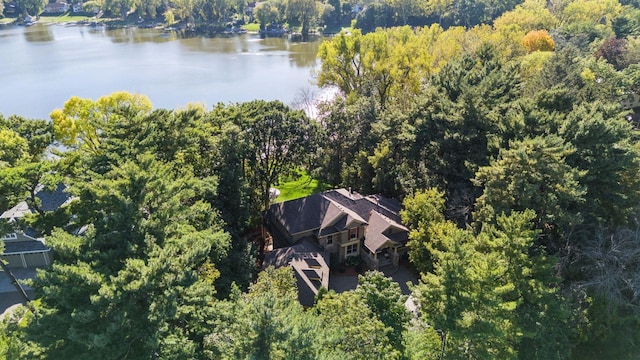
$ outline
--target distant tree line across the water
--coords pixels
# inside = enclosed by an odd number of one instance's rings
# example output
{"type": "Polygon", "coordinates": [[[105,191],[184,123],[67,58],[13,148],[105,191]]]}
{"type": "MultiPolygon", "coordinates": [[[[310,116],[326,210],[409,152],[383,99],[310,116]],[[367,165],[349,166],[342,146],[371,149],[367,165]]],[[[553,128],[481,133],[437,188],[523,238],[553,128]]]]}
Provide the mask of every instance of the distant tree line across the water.
{"type": "MultiPolygon", "coordinates": [[[[217,105],[210,109],[194,104],[178,110],[154,109],[146,96],[118,92],[95,100],[72,97],[47,120],[29,120],[16,115],[0,118],[0,212],[27,198],[36,184],[67,184],[75,199],[62,214],[28,216],[24,221],[42,233],[55,251],[55,262],[32,282],[37,299],[0,323],[0,354],[7,358],[146,358],[250,359],[329,358],[352,359],[632,359],[640,357],[640,223],[640,152],[638,117],[640,93],[640,7],[634,1],[597,0],[502,2],[481,18],[469,19],[455,11],[469,7],[486,10],[493,1],[414,1],[439,19],[429,26],[342,32],[321,44],[317,84],[339,89],[337,97],[317,104],[319,111],[314,119],[275,100],[217,105]],[[298,302],[294,275],[287,267],[255,273],[257,251],[254,240],[272,187],[300,170],[334,187],[349,187],[363,194],[380,193],[403,201],[402,221],[409,229],[409,259],[421,279],[411,290],[419,314],[408,313],[399,286],[375,271],[361,275],[357,289],[341,293],[320,291],[314,306],[304,309],[298,302]],[[64,150],[50,150],[54,144],[64,144],[64,150]],[[81,236],[71,230],[86,228],[81,236]]],[[[400,9],[404,1],[372,2],[362,9],[390,6],[400,9]]]]}

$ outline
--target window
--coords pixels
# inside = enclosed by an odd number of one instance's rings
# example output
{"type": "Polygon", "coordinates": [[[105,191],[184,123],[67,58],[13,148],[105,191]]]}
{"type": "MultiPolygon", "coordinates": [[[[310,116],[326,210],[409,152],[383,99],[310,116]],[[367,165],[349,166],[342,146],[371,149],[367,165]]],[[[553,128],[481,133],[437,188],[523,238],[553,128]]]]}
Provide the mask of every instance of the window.
{"type": "Polygon", "coordinates": [[[360,244],[352,244],[346,246],[346,256],[356,255],[358,252],[358,245],[360,244]]]}
{"type": "Polygon", "coordinates": [[[4,239],[9,240],[13,239],[17,239],[17,234],[15,233],[9,233],[5,235],[1,238],[4,239]]]}
{"type": "Polygon", "coordinates": [[[358,228],[351,228],[353,229],[349,229],[349,239],[356,239],[358,234],[358,228]]]}
{"type": "Polygon", "coordinates": [[[333,244],[333,235],[328,235],[327,238],[326,244],[329,245],[333,244]]]}

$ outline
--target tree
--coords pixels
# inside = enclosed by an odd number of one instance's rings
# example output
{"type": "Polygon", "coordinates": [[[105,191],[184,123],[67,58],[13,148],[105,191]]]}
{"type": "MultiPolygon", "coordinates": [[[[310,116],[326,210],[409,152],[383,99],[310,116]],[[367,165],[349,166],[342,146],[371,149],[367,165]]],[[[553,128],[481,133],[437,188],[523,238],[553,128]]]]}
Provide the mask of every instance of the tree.
{"type": "MultiPolygon", "coordinates": [[[[477,221],[490,222],[496,215],[529,209],[536,211],[535,228],[539,229],[552,238],[578,224],[581,219],[581,205],[584,201],[585,188],[578,182],[584,172],[567,164],[566,158],[575,152],[575,148],[563,141],[560,137],[552,135],[544,137],[525,138],[521,141],[511,141],[508,149],[501,149],[498,158],[492,161],[489,166],[480,167],[473,182],[483,187],[483,194],[477,199],[477,221]]],[[[558,250],[553,241],[548,244],[555,248],[549,249],[552,253],[558,250]]]]}
{"type": "Polygon", "coordinates": [[[154,160],[152,155],[144,154],[130,160],[123,160],[103,175],[96,173],[86,174],[92,180],[77,183],[73,192],[80,198],[74,208],[78,216],[75,220],[78,226],[89,224],[89,230],[81,237],[57,231],[47,240],[60,256],[51,269],[39,273],[34,285],[41,303],[37,309],[38,321],[31,322],[26,330],[26,339],[30,346],[30,358],[88,356],[99,359],[114,359],[126,356],[147,357],[194,357],[205,334],[193,332],[204,321],[196,309],[204,309],[212,299],[212,283],[216,275],[206,276],[207,259],[219,259],[225,255],[229,239],[216,222],[209,207],[198,199],[198,181],[177,169],[154,160]]]}
{"type": "Polygon", "coordinates": [[[558,259],[546,255],[544,250],[537,245],[538,231],[532,229],[532,221],[536,215],[532,210],[521,212],[513,212],[510,216],[502,215],[497,217],[495,226],[488,226],[484,228],[480,237],[486,236],[490,251],[496,251],[507,265],[504,274],[495,286],[500,289],[510,289],[502,297],[502,301],[511,301],[515,299],[516,305],[514,317],[511,321],[515,331],[509,334],[518,344],[516,348],[519,359],[566,359],[570,353],[569,338],[570,332],[568,323],[569,315],[565,300],[560,294],[558,285],[561,279],[553,273],[558,259]]]}
{"type": "MultiPolygon", "coordinates": [[[[342,5],[340,0],[328,0],[327,4],[331,6],[333,8],[331,12],[331,16],[329,18],[329,22],[327,25],[331,27],[340,27],[342,23],[342,5]]],[[[327,8],[325,6],[325,12],[327,8]]]]}
{"type": "Polygon", "coordinates": [[[640,184],[634,175],[640,165],[637,149],[632,144],[633,132],[631,124],[620,115],[616,106],[608,106],[598,102],[579,106],[569,113],[559,130],[559,135],[575,147],[575,151],[566,157],[567,164],[580,171],[582,175],[577,179],[586,191],[582,211],[585,218],[585,226],[590,225],[618,226],[627,224],[635,211],[640,193],[640,184]]]}
{"type": "Polygon", "coordinates": [[[28,15],[39,16],[42,12],[47,3],[47,0],[18,0],[14,2],[17,9],[18,14],[23,15],[28,15]]]}
{"type": "Polygon", "coordinates": [[[616,0],[604,0],[600,1],[592,0],[575,0],[567,4],[567,6],[562,9],[562,16],[561,14],[562,24],[568,25],[574,23],[586,22],[594,24],[601,23],[601,22],[608,23],[622,10],[621,4],[616,0]]]}
{"type": "Polygon", "coordinates": [[[105,0],[104,6],[110,12],[115,14],[119,14],[122,20],[126,22],[128,14],[136,10],[136,6],[139,2],[136,0],[105,0]]]}
{"type": "Polygon", "coordinates": [[[276,269],[269,267],[259,274],[258,278],[247,293],[240,295],[235,299],[218,303],[215,313],[216,320],[212,330],[206,338],[205,343],[207,358],[214,359],[236,359],[240,358],[263,359],[313,359],[315,352],[314,344],[320,327],[315,314],[311,311],[305,312],[297,299],[296,281],[292,269],[288,267],[276,269]]]}
{"type": "Polygon", "coordinates": [[[376,317],[387,327],[391,329],[389,336],[389,343],[397,350],[401,352],[403,348],[402,335],[406,328],[410,319],[410,315],[404,304],[408,297],[403,295],[398,284],[382,273],[378,271],[368,271],[364,275],[359,275],[358,280],[358,285],[355,292],[364,299],[366,303],[376,317]]]}
{"type": "Polygon", "coordinates": [[[610,38],[604,41],[597,50],[595,54],[596,58],[603,58],[612,65],[613,65],[616,70],[621,70],[626,67],[625,54],[626,54],[627,42],[625,39],[610,38]]]}
{"type": "Polygon", "coordinates": [[[403,27],[394,29],[376,31],[365,35],[359,30],[354,30],[349,34],[341,33],[331,40],[321,44],[318,55],[322,60],[322,66],[318,76],[318,86],[336,86],[346,95],[375,96],[383,109],[392,98],[402,104],[408,104],[407,95],[412,96],[419,92],[421,87],[430,71],[431,59],[428,48],[424,42],[431,36],[434,29],[423,30],[416,35],[410,27],[403,27]]]}
{"type": "Polygon", "coordinates": [[[314,130],[313,125],[302,111],[293,111],[279,101],[268,102],[262,101],[255,101],[239,105],[241,119],[247,139],[251,156],[247,159],[249,167],[253,172],[250,177],[250,182],[258,192],[261,203],[267,209],[269,205],[269,189],[276,184],[281,176],[288,171],[303,163],[304,155],[314,141],[314,130]]]}
{"type": "Polygon", "coordinates": [[[257,4],[254,10],[254,15],[260,24],[260,29],[265,29],[268,24],[279,22],[281,19],[283,14],[280,13],[277,7],[269,2],[262,2],[257,4]]]}
{"type": "Polygon", "coordinates": [[[440,334],[440,358],[512,358],[514,351],[507,336],[510,331],[507,313],[514,309],[514,304],[501,302],[500,298],[506,290],[494,287],[492,273],[501,273],[505,266],[497,261],[494,254],[481,255],[477,252],[473,235],[449,222],[437,225],[441,249],[433,251],[434,261],[434,270],[424,275],[421,282],[414,290],[419,301],[421,311],[429,324],[440,334]]]}
{"type": "Polygon", "coordinates": [[[18,160],[24,156],[27,151],[28,145],[27,140],[23,138],[17,133],[10,129],[0,129],[0,168],[9,165],[14,165],[18,160]]]}
{"type": "Polygon", "coordinates": [[[51,189],[56,187],[61,178],[54,170],[58,161],[45,159],[45,152],[53,142],[53,130],[51,124],[42,120],[28,120],[14,115],[6,119],[0,117],[0,147],[0,209],[6,209],[26,199],[29,206],[39,214],[43,214],[39,200],[36,195],[42,184],[51,189]]]}
{"type": "Polygon", "coordinates": [[[566,323],[568,315],[555,283],[559,280],[553,276],[552,270],[556,259],[549,258],[534,245],[537,240],[537,233],[531,229],[531,219],[536,215],[531,210],[497,217],[495,226],[485,224],[481,233],[475,236],[468,230],[459,229],[452,223],[437,224],[440,246],[434,250],[434,270],[423,277],[420,283],[414,290],[426,321],[440,334],[441,342],[440,346],[441,358],[533,358],[564,359],[568,357],[568,329],[566,323]]]}
{"type": "Polygon", "coordinates": [[[587,359],[601,358],[606,356],[623,359],[631,359],[637,356],[640,351],[638,335],[636,331],[639,319],[637,290],[640,285],[636,260],[639,255],[637,224],[627,227],[621,227],[614,230],[608,230],[604,228],[596,229],[580,239],[581,241],[574,254],[573,264],[581,277],[573,282],[573,292],[571,293],[576,311],[586,317],[579,323],[578,331],[574,339],[576,356],[587,359]]]}
{"type": "Polygon", "coordinates": [[[319,357],[324,358],[357,359],[376,359],[380,358],[391,359],[397,358],[399,354],[392,348],[387,335],[393,330],[387,327],[376,317],[363,298],[353,291],[336,294],[331,292],[322,297],[316,306],[319,319],[324,326],[317,338],[317,344],[319,351],[319,357]]]}
{"type": "Polygon", "coordinates": [[[311,22],[319,15],[318,5],[315,0],[287,0],[286,15],[287,20],[291,23],[300,24],[303,41],[307,41],[311,22]]]}
{"type": "Polygon", "coordinates": [[[445,206],[444,193],[432,188],[406,197],[403,202],[403,209],[401,212],[403,223],[407,225],[410,229],[408,247],[409,245],[409,258],[416,268],[421,274],[425,274],[433,269],[433,265],[430,250],[433,246],[431,237],[432,233],[430,229],[433,224],[444,221],[444,210],[445,206]]]}
{"type": "Polygon", "coordinates": [[[516,25],[526,32],[544,29],[550,30],[556,27],[557,20],[551,13],[544,2],[539,0],[526,0],[521,4],[517,5],[513,10],[504,13],[494,21],[494,26],[498,29],[514,25],[516,25]]]}
{"type": "Polygon", "coordinates": [[[343,32],[334,37],[331,41],[322,43],[318,51],[318,56],[322,61],[321,69],[318,75],[318,84],[320,87],[329,85],[338,87],[346,96],[351,93],[361,91],[363,78],[361,76],[364,71],[362,64],[362,50],[361,46],[362,38],[362,33],[356,29],[350,35],[343,32]]]}
{"type": "Polygon", "coordinates": [[[554,47],[554,42],[546,30],[537,30],[535,31],[531,31],[525,35],[522,42],[524,47],[530,52],[539,51],[553,51],[554,47]]]}
{"type": "Polygon", "coordinates": [[[53,124],[57,140],[61,141],[64,145],[75,148],[80,147],[87,152],[96,152],[100,142],[100,131],[106,124],[120,116],[132,118],[139,114],[151,112],[152,105],[146,96],[121,92],[117,92],[107,96],[102,97],[95,101],[74,97],[65,102],[63,109],[56,109],[50,114],[53,124]]]}

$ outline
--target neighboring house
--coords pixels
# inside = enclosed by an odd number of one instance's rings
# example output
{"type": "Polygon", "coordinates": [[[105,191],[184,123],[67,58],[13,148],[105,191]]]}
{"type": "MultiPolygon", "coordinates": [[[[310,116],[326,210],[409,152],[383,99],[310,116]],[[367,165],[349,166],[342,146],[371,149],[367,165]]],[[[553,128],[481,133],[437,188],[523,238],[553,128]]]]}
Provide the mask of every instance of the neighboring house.
{"type": "MultiPolygon", "coordinates": [[[[23,201],[0,215],[0,220],[5,220],[14,226],[13,232],[1,235],[1,237],[4,242],[4,251],[0,257],[7,262],[9,267],[24,267],[45,266],[51,264],[53,257],[51,249],[45,243],[44,238],[38,236],[37,232],[30,228],[21,229],[19,225],[19,220],[35,211],[29,207],[26,201],[23,201]]],[[[45,212],[54,211],[66,204],[71,200],[71,196],[65,191],[66,187],[60,183],[54,191],[45,190],[41,185],[37,191],[36,196],[40,202],[40,209],[45,212]]]]}
{"type": "Polygon", "coordinates": [[[347,257],[360,255],[370,268],[375,269],[388,265],[398,266],[400,256],[407,253],[408,229],[402,225],[399,213],[401,208],[396,200],[386,198],[380,195],[363,196],[350,190],[336,189],[298,199],[272,205],[269,209],[265,219],[273,237],[276,248],[293,245],[304,239],[312,239],[321,249],[337,254],[339,260],[344,261],[347,257]]]}
{"type": "Polygon", "coordinates": [[[257,4],[256,2],[248,2],[244,9],[244,15],[250,17],[252,20],[253,18],[253,14],[257,4]]]}
{"type": "Polygon", "coordinates": [[[621,107],[626,110],[640,107],[640,95],[636,94],[627,94],[623,99],[621,102],[621,107]]]}
{"type": "Polygon", "coordinates": [[[64,13],[68,11],[70,7],[68,3],[62,2],[55,2],[53,3],[48,3],[44,8],[44,13],[49,14],[60,14],[64,13]]]}
{"type": "Polygon", "coordinates": [[[84,12],[83,7],[83,3],[81,2],[77,2],[72,5],[72,12],[75,13],[80,13],[84,12]]]}
{"type": "Polygon", "coordinates": [[[329,252],[322,249],[312,240],[308,239],[304,239],[297,244],[292,246],[274,250],[267,253],[263,262],[263,268],[270,266],[277,268],[285,266],[290,266],[293,270],[296,277],[298,288],[298,299],[301,304],[308,307],[312,306],[316,296],[321,287],[328,289],[329,285],[329,252]]]}

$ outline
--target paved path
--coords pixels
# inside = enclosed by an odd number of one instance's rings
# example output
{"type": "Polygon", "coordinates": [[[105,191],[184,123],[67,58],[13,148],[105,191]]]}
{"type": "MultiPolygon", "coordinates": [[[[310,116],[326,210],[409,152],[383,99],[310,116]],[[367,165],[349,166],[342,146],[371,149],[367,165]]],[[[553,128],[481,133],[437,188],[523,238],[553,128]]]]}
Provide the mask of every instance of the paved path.
{"type": "MultiPolygon", "coordinates": [[[[2,318],[6,310],[18,304],[24,304],[24,300],[22,296],[11,281],[10,276],[0,269],[0,319],[2,318]]],[[[35,277],[36,271],[34,268],[12,268],[11,271],[17,279],[21,280],[35,277]]],[[[30,299],[34,297],[34,293],[28,286],[22,285],[30,299]]]]}
{"type": "MultiPolygon", "coordinates": [[[[409,266],[401,263],[397,268],[389,268],[388,271],[383,271],[387,277],[390,277],[394,281],[398,283],[403,294],[408,296],[411,292],[407,283],[416,284],[418,280],[413,271],[409,266]]],[[[357,287],[358,279],[357,275],[341,274],[337,272],[331,272],[329,284],[329,289],[337,292],[338,293],[354,289],[357,287]]]]}

